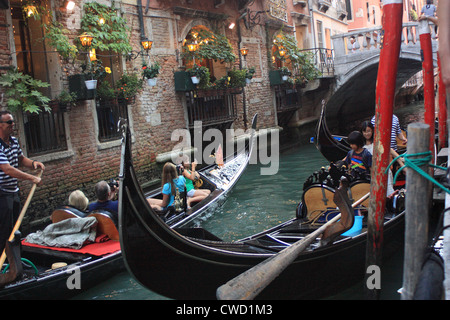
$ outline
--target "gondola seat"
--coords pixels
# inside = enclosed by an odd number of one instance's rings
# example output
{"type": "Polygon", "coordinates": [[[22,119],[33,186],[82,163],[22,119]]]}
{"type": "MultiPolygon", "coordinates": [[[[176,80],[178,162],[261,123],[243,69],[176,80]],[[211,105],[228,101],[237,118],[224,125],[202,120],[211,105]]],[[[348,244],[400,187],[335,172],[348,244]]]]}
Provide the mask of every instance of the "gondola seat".
{"type": "Polygon", "coordinates": [[[82,218],[87,217],[88,213],[78,210],[78,209],[71,206],[65,205],[67,206],[63,206],[56,209],[52,212],[51,219],[52,223],[56,223],[70,218],[82,218]]]}
{"type": "Polygon", "coordinates": [[[87,216],[90,217],[95,217],[97,220],[97,234],[104,234],[108,236],[111,240],[119,240],[119,233],[116,225],[114,221],[115,220],[113,214],[111,212],[103,210],[97,210],[92,212],[87,216]]]}

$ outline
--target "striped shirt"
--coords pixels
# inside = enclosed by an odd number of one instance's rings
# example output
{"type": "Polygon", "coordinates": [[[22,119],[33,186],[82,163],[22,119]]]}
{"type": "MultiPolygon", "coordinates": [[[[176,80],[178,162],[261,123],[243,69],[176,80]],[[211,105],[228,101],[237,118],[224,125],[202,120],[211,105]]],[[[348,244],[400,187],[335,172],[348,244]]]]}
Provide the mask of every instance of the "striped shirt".
{"type": "MultiPolygon", "coordinates": [[[[9,164],[15,168],[18,168],[19,164],[19,158],[23,155],[19,144],[16,138],[10,136],[10,145],[6,144],[1,138],[0,141],[0,164],[9,164]]],[[[1,169],[0,172],[0,190],[6,192],[15,192],[19,191],[17,179],[5,174],[1,169]]]]}
{"type": "MultiPolygon", "coordinates": [[[[397,151],[397,134],[398,136],[401,132],[402,133],[399,120],[397,116],[393,114],[392,122],[391,139],[390,145],[393,150],[397,151]]],[[[371,122],[375,127],[375,116],[374,116],[371,121],[371,122]]]]}

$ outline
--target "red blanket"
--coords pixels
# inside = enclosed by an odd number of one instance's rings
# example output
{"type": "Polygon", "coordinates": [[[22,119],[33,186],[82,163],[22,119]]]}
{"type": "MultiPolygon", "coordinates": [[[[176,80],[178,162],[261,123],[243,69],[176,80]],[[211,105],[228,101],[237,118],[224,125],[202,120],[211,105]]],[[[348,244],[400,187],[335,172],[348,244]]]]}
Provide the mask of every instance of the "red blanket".
{"type": "Polygon", "coordinates": [[[41,248],[59,251],[79,253],[84,254],[88,254],[96,256],[101,256],[115,252],[120,250],[120,241],[110,240],[104,241],[105,239],[101,236],[97,237],[97,238],[95,243],[88,244],[77,250],[68,248],[51,247],[34,244],[29,243],[22,239],[22,245],[25,246],[41,248]]]}

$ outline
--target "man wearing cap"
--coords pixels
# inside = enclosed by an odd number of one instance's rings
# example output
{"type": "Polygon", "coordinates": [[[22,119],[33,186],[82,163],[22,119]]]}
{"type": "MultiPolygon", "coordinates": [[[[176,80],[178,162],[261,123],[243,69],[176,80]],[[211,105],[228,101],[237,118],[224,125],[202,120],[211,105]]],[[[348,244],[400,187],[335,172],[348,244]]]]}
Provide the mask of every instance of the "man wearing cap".
{"type": "Polygon", "coordinates": [[[21,166],[33,169],[39,168],[44,171],[45,167],[41,162],[32,160],[24,156],[17,139],[12,136],[14,128],[14,119],[12,115],[9,111],[0,111],[0,255],[3,250],[18,217],[20,213],[20,203],[18,183],[18,179],[23,180],[29,180],[36,184],[41,183],[41,178],[22,171],[17,167],[21,166]]]}

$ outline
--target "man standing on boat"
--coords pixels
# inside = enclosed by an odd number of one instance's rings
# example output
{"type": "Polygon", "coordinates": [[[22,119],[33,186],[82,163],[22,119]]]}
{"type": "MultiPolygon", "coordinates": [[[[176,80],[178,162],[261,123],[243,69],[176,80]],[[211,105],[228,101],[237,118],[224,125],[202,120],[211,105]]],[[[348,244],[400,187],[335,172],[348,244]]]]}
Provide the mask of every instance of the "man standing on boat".
{"type": "Polygon", "coordinates": [[[20,213],[21,206],[20,201],[18,183],[18,179],[23,180],[29,180],[36,184],[41,183],[41,178],[27,173],[17,168],[20,166],[33,169],[39,168],[42,170],[46,169],[43,163],[27,158],[23,154],[17,139],[12,136],[14,129],[14,119],[12,115],[9,111],[0,111],[0,252],[2,252],[18,217],[20,213]]]}
{"type": "MultiPolygon", "coordinates": [[[[399,120],[397,116],[393,114],[392,122],[391,139],[391,144],[390,142],[391,148],[395,151],[397,151],[397,136],[405,145],[407,142],[407,140],[402,133],[399,120]]],[[[373,116],[372,120],[371,118],[371,122],[375,127],[375,116],[373,116]]]]}

